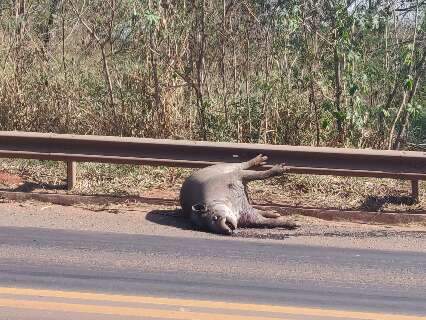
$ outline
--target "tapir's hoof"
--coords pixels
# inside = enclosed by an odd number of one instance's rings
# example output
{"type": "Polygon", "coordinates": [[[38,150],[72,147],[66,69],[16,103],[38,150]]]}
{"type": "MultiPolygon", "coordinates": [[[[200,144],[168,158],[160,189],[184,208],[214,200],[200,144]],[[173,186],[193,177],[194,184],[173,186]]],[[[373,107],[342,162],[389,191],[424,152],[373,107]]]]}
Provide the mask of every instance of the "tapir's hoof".
{"type": "Polygon", "coordinates": [[[254,165],[257,166],[265,165],[267,160],[268,160],[268,157],[261,154],[257,155],[253,160],[254,160],[254,165]]]}
{"type": "Polygon", "coordinates": [[[282,174],[288,171],[289,171],[289,167],[287,166],[283,163],[275,165],[270,169],[272,170],[278,174],[282,174]]]}

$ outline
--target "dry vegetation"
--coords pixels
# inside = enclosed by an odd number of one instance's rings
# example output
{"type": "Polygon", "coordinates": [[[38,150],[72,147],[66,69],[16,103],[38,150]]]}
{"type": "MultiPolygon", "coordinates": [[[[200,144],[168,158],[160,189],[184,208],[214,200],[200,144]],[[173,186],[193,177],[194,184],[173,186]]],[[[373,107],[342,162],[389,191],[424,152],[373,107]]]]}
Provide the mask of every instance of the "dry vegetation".
{"type": "Polygon", "coordinates": [[[425,2],[416,0],[364,0],[278,1],[254,0],[242,1],[182,0],[137,1],[133,0],[16,0],[0,2],[0,130],[11,130],[154,137],[180,137],[192,139],[310,145],[348,146],[382,148],[402,148],[407,142],[420,143],[425,139],[426,128],[425,93],[425,2]]]}

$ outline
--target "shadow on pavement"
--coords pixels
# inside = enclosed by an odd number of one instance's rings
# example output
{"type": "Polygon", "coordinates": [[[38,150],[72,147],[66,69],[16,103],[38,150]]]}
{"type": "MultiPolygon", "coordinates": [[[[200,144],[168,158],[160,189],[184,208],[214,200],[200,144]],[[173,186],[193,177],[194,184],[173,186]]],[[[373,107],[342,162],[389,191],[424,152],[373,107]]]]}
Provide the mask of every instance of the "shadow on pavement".
{"type": "MultiPolygon", "coordinates": [[[[180,208],[175,210],[154,210],[150,212],[146,215],[146,220],[162,225],[175,227],[179,229],[186,230],[192,230],[204,233],[210,233],[209,231],[203,230],[198,229],[192,225],[190,221],[184,217],[180,208]]],[[[288,230],[283,231],[282,229],[274,232],[268,229],[264,229],[240,228],[235,231],[231,236],[232,237],[242,238],[263,239],[283,240],[284,239],[289,238],[288,230]]],[[[223,235],[223,237],[229,237],[224,235],[223,235]]]]}
{"type": "Polygon", "coordinates": [[[359,207],[360,210],[369,211],[380,211],[383,207],[385,204],[406,205],[410,206],[415,204],[415,201],[413,197],[409,196],[368,196],[359,207]]]}
{"type": "Polygon", "coordinates": [[[150,212],[146,215],[146,219],[151,222],[153,222],[162,225],[175,227],[179,229],[186,230],[194,230],[194,228],[189,220],[184,217],[182,212],[179,208],[175,210],[154,210],[150,212]]]}
{"type": "Polygon", "coordinates": [[[26,182],[21,185],[11,190],[11,191],[16,192],[32,192],[32,191],[41,189],[46,190],[64,190],[68,187],[67,186],[66,184],[59,184],[61,185],[56,184],[42,183],[30,182],[26,182]]]}

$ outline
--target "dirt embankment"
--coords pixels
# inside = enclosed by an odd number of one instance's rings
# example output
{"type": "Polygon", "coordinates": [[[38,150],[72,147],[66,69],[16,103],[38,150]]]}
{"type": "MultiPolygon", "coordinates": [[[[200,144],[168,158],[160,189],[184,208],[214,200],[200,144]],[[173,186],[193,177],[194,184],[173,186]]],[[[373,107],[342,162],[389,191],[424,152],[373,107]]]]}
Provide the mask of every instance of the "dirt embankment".
{"type": "MultiPolygon", "coordinates": [[[[0,159],[0,194],[5,199],[20,201],[34,200],[50,203],[75,206],[79,204],[96,207],[95,211],[110,210],[110,206],[127,206],[132,203],[136,206],[152,206],[150,212],[161,206],[178,207],[178,195],[180,186],[184,178],[190,174],[191,170],[171,168],[83,163],[78,166],[78,182],[75,190],[67,191],[65,187],[65,167],[63,163],[28,160],[10,160],[0,159]]],[[[383,179],[296,175],[290,175],[258,183],[254,183],[249,186],[251,201],[264,210],[274,210],[291,218],[304,219],[319,218],[336,222],[348,221],[380,225],[410,225],[423,228],[426,224],[426,193],[421,192],[419,203],[414,203],[410,195],[410,183],[406,181],[383,179]]],[[[237,236],[275,239],[286,238],[288,234],[265,230],[254,232],[245,230],[237,236]]],[[[324,232],[322,236],[331,237],[334,232],[324,232]]],[[[420,187],[422,191],[426,189],[424,181],[420,187]]],[[[303,236],[303,231],[298,231],[299,236],[303,236]]],[[[347,233],[343,232],[339,236],[347,233]]]]}

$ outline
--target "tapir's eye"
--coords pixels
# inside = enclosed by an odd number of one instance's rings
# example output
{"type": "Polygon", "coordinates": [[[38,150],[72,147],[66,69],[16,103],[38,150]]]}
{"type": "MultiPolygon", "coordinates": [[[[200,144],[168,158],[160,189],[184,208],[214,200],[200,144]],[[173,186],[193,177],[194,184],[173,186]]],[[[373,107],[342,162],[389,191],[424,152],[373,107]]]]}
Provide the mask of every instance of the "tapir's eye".
{"type": "Polygon", "coordinates": [[[204,213],[207,209],[205,205],[203,204],[196,204],[192,206],[192,210],[197,213],[204,213]]]}
{"type": "Polygon", "coordinates": [[[213,216],[212,219],[213,221],[217,221],[218,220],[218,216],[213,216]]]}

